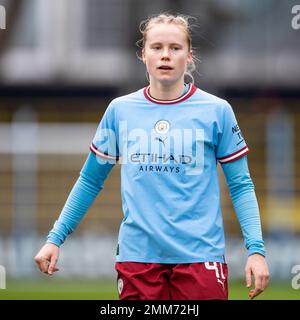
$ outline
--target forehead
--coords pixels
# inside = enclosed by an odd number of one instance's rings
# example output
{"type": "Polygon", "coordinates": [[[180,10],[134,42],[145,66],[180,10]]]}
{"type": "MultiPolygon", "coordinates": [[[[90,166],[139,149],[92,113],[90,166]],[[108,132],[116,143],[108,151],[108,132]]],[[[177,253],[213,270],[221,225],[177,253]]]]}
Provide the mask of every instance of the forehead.
{"type": "Polygon", "coordinates": [[[148,31],[146,36],[149,43],[157,43],[155,42],[164,43],[169,42],[174,43],[183,44],[187,43],[187,36],[183,28],[183,27],[172,24],[161,23],[159,24],[153,24],[148,31]]]}

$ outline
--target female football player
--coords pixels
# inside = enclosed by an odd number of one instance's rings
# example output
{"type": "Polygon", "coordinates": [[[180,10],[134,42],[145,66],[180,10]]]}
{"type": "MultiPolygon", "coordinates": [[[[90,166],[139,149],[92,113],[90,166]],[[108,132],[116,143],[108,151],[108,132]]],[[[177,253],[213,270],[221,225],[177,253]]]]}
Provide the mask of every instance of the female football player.
{"type": "Polygon", "coordinates": [[[237,217],[241,227],[248,255],[246,267],[246,282],[251,300],[268,286],[269,275],[261,229],[260,216],[254,188],[247,165],[247,155],[249,151],[230,105],[227,101],[206,92],[196,87],[193,82],[185,83],[185,75],[194,69],[194,61],[191,34],[188,17],[161,14],[153,17],[141,24],[142,40],[141,58],[146,67],[149,86],[127,95],[114,99],[108,107],[100,123],[90,148],[90,153],[58,219],[49,234],[46,243],[34,258],[41,271],[51,275],[58,270],[56,266],[59,254],[59,248],[66,238],[76,227],[102,188],[105,180],[117,160],[121,163],[121,189],[124,218],[120,227],[115,265],[120,299],[162,300],[167,299],[228,299],[228,270],[224,255],[224,233],[220,203],[220,194],[218,182],[217,164],[220,163],[226,178],[237,217]]]}

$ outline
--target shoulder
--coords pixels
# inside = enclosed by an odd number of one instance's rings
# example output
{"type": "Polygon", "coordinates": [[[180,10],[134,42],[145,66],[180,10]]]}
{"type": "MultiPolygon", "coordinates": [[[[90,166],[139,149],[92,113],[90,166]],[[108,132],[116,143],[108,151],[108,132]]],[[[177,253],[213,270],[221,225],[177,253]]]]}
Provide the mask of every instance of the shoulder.
{"type": "Polygon", "coordinates": [[[197,88],[196,92],[195,93],[195,98],[201,101],[211,105],[219,111],[221,110],[228,109],[229,109],[230,111],[231,107],[230,103],[226,100],[220,97],[213,94],[207,92],[201,89],[197,88]]]}
{"type": "Polygon", "coordinates": [[[130,103],[135,102],[143,98],[143,88],[136,91],[120,96],[113,99],[110,103],[108,107],[108,108],[112,109],[116,109],[123,106],[127,104],[132,104],[130,103]]]}

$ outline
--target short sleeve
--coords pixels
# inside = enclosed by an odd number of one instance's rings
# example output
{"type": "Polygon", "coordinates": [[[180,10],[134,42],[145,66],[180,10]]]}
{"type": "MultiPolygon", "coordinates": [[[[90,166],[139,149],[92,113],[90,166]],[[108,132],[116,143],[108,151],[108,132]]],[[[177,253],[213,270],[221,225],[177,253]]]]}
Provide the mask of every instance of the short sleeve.
{"type": "Polygon", "coordinates": [[[117,137],[117,132],[115,115],[115,111],[112,102],[106,110],[99,124],[95,135],[90,146],[90,150],[98,157],[98,161],[105,163],[107,162],[112,163],[116,163],[119,157],[117,137]]]}
{"type": "Polygon", "coordinates": [[[241,131],[232,108],[230,104],[225,101],[222,111],[222,116],[219,121],[221,130],[218,134],[218,139],[216,153],[217,160],[222,164],[234,161],[250,152],[249,151],[244,138],[241,131]]]}

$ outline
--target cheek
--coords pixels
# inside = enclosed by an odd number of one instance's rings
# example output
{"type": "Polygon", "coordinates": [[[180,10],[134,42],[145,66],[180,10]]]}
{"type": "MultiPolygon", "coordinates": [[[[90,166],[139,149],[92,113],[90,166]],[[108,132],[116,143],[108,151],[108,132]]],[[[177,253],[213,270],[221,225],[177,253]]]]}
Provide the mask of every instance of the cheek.
{"type": "Polygon", "coordinates": [[[149,54],[145,57],[145,63],[148,69],[154,68],[156,59],[155,58],[153,55],[149,54]]]}
{"type": "Polygon", "coordinates": [[[187,65],[188,60],[187,59],[185,56],[180,56],[182,57],[178,57],[177,62],[178,66],[183,67],[181,68],[185,68],[187,65]]]}

